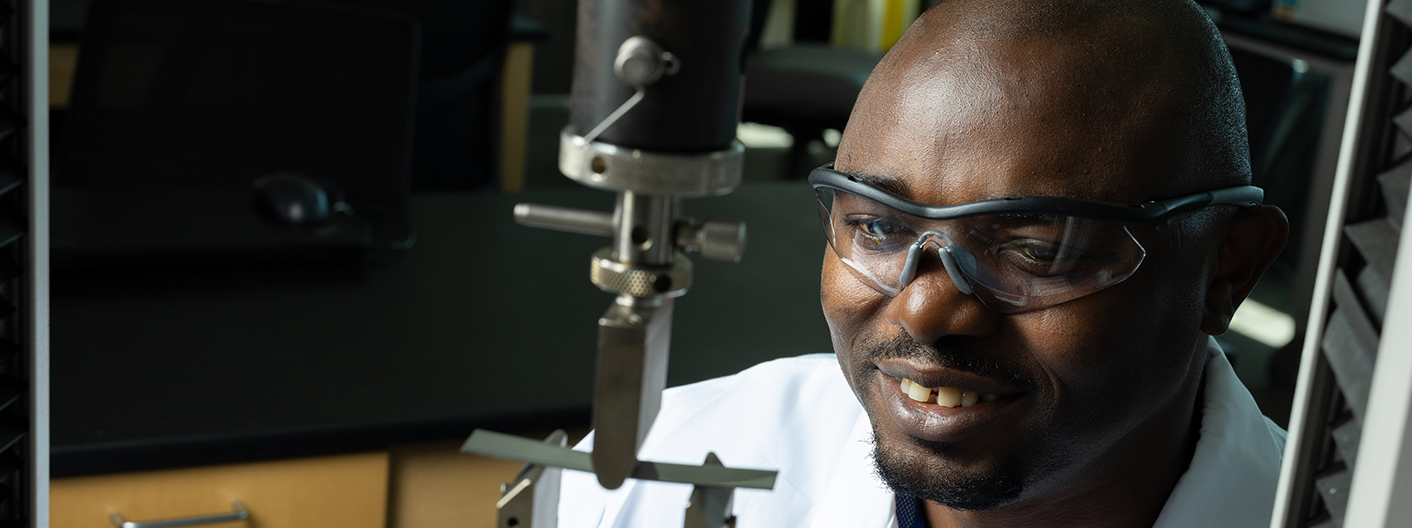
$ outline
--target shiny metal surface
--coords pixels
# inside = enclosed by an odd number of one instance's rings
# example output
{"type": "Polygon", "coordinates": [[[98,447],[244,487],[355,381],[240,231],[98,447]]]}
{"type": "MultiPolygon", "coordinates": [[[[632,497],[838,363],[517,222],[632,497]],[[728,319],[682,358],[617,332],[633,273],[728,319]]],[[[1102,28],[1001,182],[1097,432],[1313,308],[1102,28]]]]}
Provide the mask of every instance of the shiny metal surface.
{"type": "Polygon", "coordinates": [[[590,280],[601,289],[608,292],[642,298],[658,296],[677,297],[685,294],[692,284],[692,262],[678,253],[670,266],[654,266],[626,263],[613,258],[609,249],[605,248],[595,253],[591,260],[590,280]]]}
{"type": "Polygon", "coordinates": [[[616,224],[612,250],[613,258],[621,262],[659,266],[670,264],[676,250],[672,234],[675,215],[674,200],[671,196],[647,195],[632,191],[619,192],[614,220],[616,224]]]}
{"type": "Polygon", "coordinates": [[[743,257],[747,241],[746,228],[744,222],[711,220],[700,222],[688,218],[679,222],[676,233],[676,245],[684,251],[695,251],[709,259],[739,263],[743,257]]]}
{"type": "MultiPolygon", "coordinates": [[[[497,503],[497,528],[554,528],[558,526],[557,519],[562,468],[535,462],[526,462],[514,479],[501,487],[502,497],[497,503]]],[[[544,445],[567,449],[567,433],[562,430],[556,430],[543,441],[544,445]]]]}
{"type": "MultiPolygon", "coordinates": [[[[559,447],[517,436],[476,429],[462,446],[462,452],[506,459],[520,460],[578,471],[594,473],[594,464],[590,454],[565,447],[559,447]]],[[[771,470],[732,468],[712,465],[698,466],[657,462],[641,461],[632,471],[631,478],[638,479],[718,487],[760,489],[765,490],[772,489],[779,472],[771,470]]]]}
{"type": "Polygon", "coordinates": [[[614,71],[618,79],[629,86],[642,87],[652,84],[665,75],[674,75],[680,68],[680,62],[675,56],[647,37],[633,36],[624,41],[619,48],[614,64],[614,71]]]}
{"type": "Polygon", "coordinates": [[[592,460],[600,484],[609,489],[617,489],[638,465],[637,453],[656,418],[665,384],[674,300],[663,298],[638,299],[621,295],[599,320],[598,357],[596,368],[593,420],[595,436],[592,460]]]}
{"type": "Polygon", "coordinates": [[[572,127],[566,127],[560,137],[559,169],[568,177],[586,186],[608,191],[631,191],[646,195],[669,195],[689,198],[721,195],[733,190],[741,183],[744,146],[737,140],[732,141],[727,149],[696,154],[663,153],[620,147],[601,142],[592,142],[574,133],[572,127]]]}
{"type": "MultiPolygon", "coordinates": [[[[559,168],[567,177],[589,187],[618,193],[614,213],[605,226],[603,216],[563,210],[536,216],[533,207],[516,208],[517,219],[537,216],[540,226],[596,234],[611,233],[614,242],[591,257],[590,278],[595,285],[619,296],[599,320],[593,419],[595,435],[591,469],[603,487],[616,490],[627,477],[663,480],[657,472],[667,467],[637,460],[638,451],[656,419],[666,378],[674,300],[691,286],[691,262],[678,251],[698,251],[708,258],[739,262],[745,249],[745,226],[737,222],[698,222],[683,217],[681,199],[727,194],[741,184],[744,146],[735,138],[743,51],[750,1],[583,0],[580,4],[571,123],[561,132],[559,168]]],[[[687,526],[720,528],[728,524],[733,483],[698,489],[688,510],[687,526]]],[[[701,471],[725,470],[713,454],[701,471]]],[[[563,464],[579,458],[561,452],[552,458],[563,464]]]]}
{"type": "MultiPolygon", "coordinates": [[[[730,487],[718,487],[699,484],[694,487],[686,508],[684,528],[734,528],[736,523],[732,511],[733,495],[734,489],[730,487]]],[[[707,467],[716,466],[724,466],[714,452],[709,452],[703,465],[707,467]]]]}
{"type": "Polygon", "coordinates": [[[520,203],[515,205],[513,212],[516,223],[527,226],[569,232],[602,236],[613,236],[614,226],[612,215],[604,212],[527,203],[520,203]]]}
{"type": "Polygon", "coordinates": [[[232,503],[233,512],[229,513],[197,516],[153,521],[126,521],[117,510],[110,511],[109,517],[117,528],[169,528],[204,525],[227,523],[246,519],[251,516],[246,506],[237,498],[232,503]]]}

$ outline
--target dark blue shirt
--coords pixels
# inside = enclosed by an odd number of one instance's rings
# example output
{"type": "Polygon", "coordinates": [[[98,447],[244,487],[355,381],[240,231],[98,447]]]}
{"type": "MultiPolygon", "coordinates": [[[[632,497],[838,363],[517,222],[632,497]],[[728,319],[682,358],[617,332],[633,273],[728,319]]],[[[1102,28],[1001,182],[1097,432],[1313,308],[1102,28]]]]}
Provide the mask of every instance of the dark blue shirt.
{"type": "Polygon", "coordinates": [[[895,495],[895,508],[897,516],[899,528],[927,528],[921,502],[918,498],[899,493],[895,495]]]}

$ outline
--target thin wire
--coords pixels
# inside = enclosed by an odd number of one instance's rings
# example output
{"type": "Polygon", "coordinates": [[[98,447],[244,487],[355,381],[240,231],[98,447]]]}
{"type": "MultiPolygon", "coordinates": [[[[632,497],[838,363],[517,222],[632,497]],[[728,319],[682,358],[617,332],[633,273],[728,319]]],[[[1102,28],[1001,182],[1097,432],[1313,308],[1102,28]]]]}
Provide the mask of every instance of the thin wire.
{"type": "Polygon", "coordinates": [[[643,87],[637,87],[635,94],[587,134],[584,138],[585,143],[591,142],[599,135],[618,120],[623,115],[641,101],[644,96],[645,91],[643,87]]]}

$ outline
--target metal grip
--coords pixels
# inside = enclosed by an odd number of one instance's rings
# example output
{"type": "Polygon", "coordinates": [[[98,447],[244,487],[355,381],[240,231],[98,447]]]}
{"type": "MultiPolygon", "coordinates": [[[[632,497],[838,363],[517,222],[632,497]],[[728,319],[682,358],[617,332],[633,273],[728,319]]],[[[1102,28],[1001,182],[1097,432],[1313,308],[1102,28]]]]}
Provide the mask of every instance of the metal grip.
{"type": "Polygon", "coordinates": [[[625,264],[612,258],[611,250],[604,248],[597,252],[591,260],[590,279],[599,288],[612,293],[642,298],[657,296],[677,297],[685,293],[692,283],[692,266],[690,260],[680,254],[676,255],[672,266],[649,266],[625,264]]]}
{"type": "Polygon", "coordinates": [[[110,511],[110,518],[117,528],[168,528],[216,524],[243,520],[249,518],[249,511],[241,501],[237,499],[232,501],[233,512],[229,513],[140,522],[124,520],[120,513],[116,511],[110,511]]]}
{"type": "Polygon", "coordinates": [[[658,306],[630,306],[615,302],[599,320],[598,355],[593,412],[594,448],[591,454],[594,470],[601,486],[608,489],[617,489],[631,475],[638,465],[637,453],[651,428],[660,407],[661,395],[665,385],[673,305],[673,299],[663,299],[658,306]]]}
{"type": "MultiPolygon", "coordinates": [[[[510,484],[501,484],[501,498],[497,503],[497,528],[558,528],[557,518],[562,468],[527,461],[510,484]]],[[[567,436],[564,430],[556,430],[544,440],[543,444],[566,449],[567,436]]]]}
{"type": "Polygon", "coordinates": [[[608,213],[528,203],[519,203],[513,209],[514,220],[520,224],[533,227],[585,234],[604,236],[612,236],[614,229],[612,215],[608,213]]]}
{"type": "MultiPolygon", "coordinates": [[[[736,520],[732,514],[733,488],[698,485],[694,486],[687,505],[684,524],[684,528],[735,528],[736,520]]],[[[714,452],[709,452],[703,466],[708,467],[723,467],[722,463],[714,452]]]]}
{"type": "Polygon", "coordinates": [[[686,251],[697,251],[704,257],[712,259],[739,263],[743,257],[746,244],[746,227],[744,222],[708,220],[702,224],[689,219],[679,225],[676,238],[676,245],[686,251]]]}

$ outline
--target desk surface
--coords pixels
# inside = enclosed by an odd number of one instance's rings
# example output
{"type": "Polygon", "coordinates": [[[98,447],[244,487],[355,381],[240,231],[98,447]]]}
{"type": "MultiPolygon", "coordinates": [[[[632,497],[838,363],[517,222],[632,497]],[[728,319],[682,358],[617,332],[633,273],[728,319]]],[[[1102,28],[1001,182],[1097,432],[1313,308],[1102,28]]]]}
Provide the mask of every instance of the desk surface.
{"type": "MultiPolygon", "coordinates": [[[[520,201],[610,209],[611,194],[574,189],[513,195],[434,194],[413,196],[408,207],[420,235],[412,252],[353,266],[182,272],[61,272],[52,277],[52,471],[58,476],[382,448],[393,444],[462,438],[477,426],[513,431],[588,424],[597,318],[612,300],[587,281],[588,257],[607,239],[526,228],[511,222],[511,207],[520,201]]],[[[832,350],[818,305],[819,265],[824,246],[809,186],[801,183],[748,185],[725,197],[686,201],[691,216],[745,219],[750,244],[742,264],[727,264],[696,258],[695,288],[677,302],[668,384],[677,385],[729,374],[767,359],[832,350]]]]}

